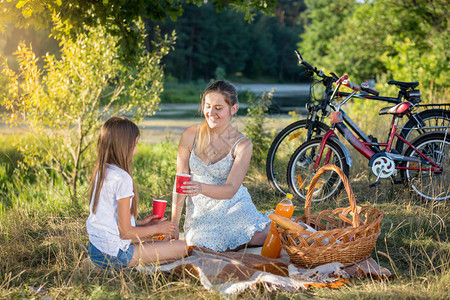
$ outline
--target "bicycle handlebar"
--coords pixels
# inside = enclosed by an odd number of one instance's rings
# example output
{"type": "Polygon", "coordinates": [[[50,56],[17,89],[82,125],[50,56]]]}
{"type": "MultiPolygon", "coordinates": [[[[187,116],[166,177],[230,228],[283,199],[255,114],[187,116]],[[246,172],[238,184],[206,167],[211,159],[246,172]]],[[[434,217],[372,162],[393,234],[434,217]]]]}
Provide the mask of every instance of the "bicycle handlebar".
{"type": "Polygon", "coordinates": [[[298,50],[294,50],[297,56],[300,63],[301,64],[307,68],[308,69],[316,73],[318,72],[318,70],[310,65],[310,64],[303,60],[303,59],[299,51],[298,50]]]}
{"type": "Polygon", "coordinates": [[[375,90],[369,88],[369,85],[365,82],[364,81],[361,85],[361,90],[363,90],[363,91],[371,94],[377,96],[379,96],[379,92],[375,90]]]}
{"type": "Polygon", "coordinates": [[[348,80],[348,75],[344,75],[342,76],[336,81],[336,85],[338,85],[342,83],[343,83],[343,82],[348,80]]]}
{"type": "Polygon", "coordinates": [[[336,74],[332,73],[329,73],[333,76],[327,76],[322,72],[324,71],[319,70],[315,67],[312,66],[307,62],[303,59],[299,51],[298,50],[294,50],[295,54],[296,54],[300,64],[301,64],[309,70],[317,74],[319,77],[331,79],[331,80],[336,82],[337,85],[341,84],[346,86],[352,89],[357,92],[361,90],[376,96],[379,96],[379,92],[369,88],[369,86],[365,82],[361,84],[361,86],[352,82],[348,80],[348,75],[344,75],[339,78],[336,74]]]}
{"type": "Polygon", "coordinates": [[[346,86],[357,92],[361,90],[361,87],[359,85],[352,82],[347,79],[342,81],[342,85],[346,86]]]}
{"type": "Polygon", "coordinates": [[[342,85],[346,86],[357,92],[361,90],[365,92],[369,93],[376,96],[379,96],[379,92],[375,90],[369,88],[368,84],[365,82],[362,83],[361,86],[352,82],[347,79],[348,77],[349,76],[345,75],[341,77],[338,82],[345,77],[344,81],[343,79],[342,81],[342,85]]]}

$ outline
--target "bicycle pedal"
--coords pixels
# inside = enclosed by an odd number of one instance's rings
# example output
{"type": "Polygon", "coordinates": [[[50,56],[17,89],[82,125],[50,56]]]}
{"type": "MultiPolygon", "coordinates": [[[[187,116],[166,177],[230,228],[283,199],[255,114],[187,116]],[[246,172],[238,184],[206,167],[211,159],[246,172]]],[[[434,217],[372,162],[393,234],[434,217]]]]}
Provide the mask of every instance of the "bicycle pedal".
{"type": "Polygon", "coordinates": [[[404,182],[399,178],[393,178],[393,183],[396,184],[400,184],[404,182]]]}
{"type": "Polygon", "coordinates": [[[379,181],[376,181],[368,186],[371,188],[373,188],[381,184],[380,183],[379,181]]]}

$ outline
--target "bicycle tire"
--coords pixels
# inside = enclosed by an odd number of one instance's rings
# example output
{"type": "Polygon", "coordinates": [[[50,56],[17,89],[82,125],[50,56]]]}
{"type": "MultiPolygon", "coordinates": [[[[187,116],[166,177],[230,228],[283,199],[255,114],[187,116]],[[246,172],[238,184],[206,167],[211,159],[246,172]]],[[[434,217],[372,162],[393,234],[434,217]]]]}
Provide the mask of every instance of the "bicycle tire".
{"type": "MultiPolygon", "coordinates": [[[[421,171],[401,169],[401,177],[405,184],[409,184],[410,186],[421,198],[434,200],[438,201],[445,200],[450,198],[450,157],[449,153],[450,149],[450,133],[438,132],[431,133],[428,133],[416,140],[412,144],[405,152],[405,156],[420,158],[415,149],[420,151],[425,155],[443,168],[441,173],[433,173],[430,171],[421,171]]],[[[401,162],[400,166],[405,167],[413,167],[417,166],[417,163],[405,161],[407,162],[401,162]]]]}
{"type": "MultiPolygon", "coordinates": [[[[316,157],[322,141],[322,138],[316,138],[302,144],[293,154],[289,162],[287,174],[288,181],[291,191],[305,201],[309,185],[314,175],[312,168],[315,162],[316,157]]],[[[325,172],[321,177],[315,187],[315,191],[313,194],[312,201],[321,201],[335,197],[341,191],[344,186],[341,177],[335,172],[331,170],[325,172]]],[[[347,177],[349,176],[349,166],[345,158],[344,152],[339,144],[330,139],[326,143],[319,168],[323,166],[323,160],[327,154],[327,149],[332,150],[329,164],[334,164],[342,170],[347,177]]]]}
{"type": "MultiPolygon", "coordinates": [[[[414,118],[409,119],[407,123],[403,127],[400,133],[402,137],[409,141],[411,141],[418,137],[418,136],[428,132],[435,131],[442,131],[441,127],[450,127],[450,110],[440,109],[428,109],[415,114],[416,118],[422,123],[420,126],[414,118]],[[436,128],[425,129],[431,127],[440,127],[436,128]]],[[[395,148],[399,153],[403,153],[405,146],[403,140],[397,139],[395,148]]]]}
{"type": "MultiPolygon", "coordinates": [[[[306,134],[298,134],[298,130],[307,131],[308,120],[304,119],[290,124],[277,134],[272,143],[267,155],[266,162],[266,175],[271,186],[277,191],[283,194],[289,193],[289,187],[285,177],[288,163],[291,156],[295,149],[306,140],[300,137],[306,137],[306,134]],[[282,145],[286,140],[293,141],[292,146],[288,145],[285,147],[282,145]]],[[[329,130],[329,126],[321,122],[316,122],[317,126],[314,131],[317,135],[322,133],[323,134],[329,130]]]]}

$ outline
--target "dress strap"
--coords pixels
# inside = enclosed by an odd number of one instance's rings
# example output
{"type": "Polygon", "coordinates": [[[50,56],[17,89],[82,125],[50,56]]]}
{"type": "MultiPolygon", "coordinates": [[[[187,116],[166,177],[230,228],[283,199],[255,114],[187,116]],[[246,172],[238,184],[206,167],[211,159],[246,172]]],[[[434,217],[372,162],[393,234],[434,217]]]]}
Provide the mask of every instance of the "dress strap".
{"type": "Polygon", "coordinates": [[[238,138],[230,150],[230,153],[234,154],[234,152],[235,148],[239,141],[245,138],[247,139],[249,138],[244,135],[242,135],[242,136],[238,138]]]}
{"type": "Polygon", "coordinates": [[[194,141],[191,152],[193,152],[195,148],[196,144],[196,142],[199,131],[197,129],[196,134],[194,140],[194,141]]]}

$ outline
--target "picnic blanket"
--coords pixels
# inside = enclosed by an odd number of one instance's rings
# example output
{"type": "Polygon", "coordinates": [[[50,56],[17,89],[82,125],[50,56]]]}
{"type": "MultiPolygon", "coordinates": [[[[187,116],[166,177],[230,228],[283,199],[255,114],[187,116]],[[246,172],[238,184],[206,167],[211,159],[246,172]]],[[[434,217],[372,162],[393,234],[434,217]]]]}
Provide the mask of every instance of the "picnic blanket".
{"type": "Polygon", "coordinates": [[[223,295],[239,294],[247,289],[257,289],[258,285],[263,285],[267,291],[279,290],[292,292],[307,289],[311,287],[323,288],[322,287],[338,288],[346,283],[351,277],[370,276],[374,278],[390,277],[391,273],[388,269],[381,267],[371,258],[366,259],[350,266],[345,266],[337,262],[319,266],[312,269],[303,269],[289,263],[289,258],[285,252],[280,259],[267,258],[260,255],[261,247],[245,249],[238,252],[225,252],[219,253],[203,247],[190,247],[190,256],[164,265],[136,267],[138,271],[153,273],[157,271],[168,272],[181,272],[185,271],[197,277],[206,289],[215,291],[223,295]]]}

